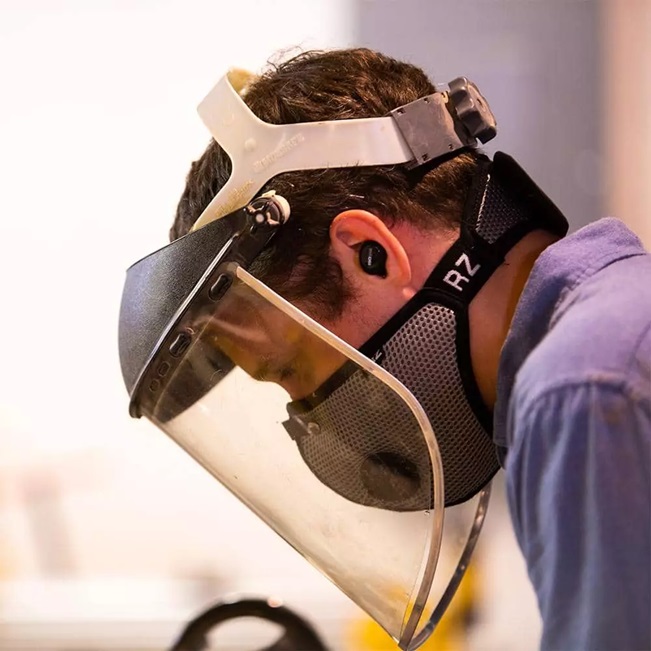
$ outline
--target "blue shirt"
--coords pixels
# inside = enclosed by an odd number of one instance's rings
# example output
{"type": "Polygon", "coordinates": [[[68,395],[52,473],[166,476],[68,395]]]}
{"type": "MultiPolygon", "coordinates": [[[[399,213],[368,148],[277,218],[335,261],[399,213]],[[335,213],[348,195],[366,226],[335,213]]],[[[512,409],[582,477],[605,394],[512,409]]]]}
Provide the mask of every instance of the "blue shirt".
{"type": "Polygon", "coordinates": [[[516,309],[500,361],[494,437],[504,453],[509,504],[516,534],[537,596],[543,622],[542,648],[557,651],[649,651],[651,647],[651,255],[645,252],[638,238],[619,221],[603,218],[547,248],[535,264],[516,309]]]}

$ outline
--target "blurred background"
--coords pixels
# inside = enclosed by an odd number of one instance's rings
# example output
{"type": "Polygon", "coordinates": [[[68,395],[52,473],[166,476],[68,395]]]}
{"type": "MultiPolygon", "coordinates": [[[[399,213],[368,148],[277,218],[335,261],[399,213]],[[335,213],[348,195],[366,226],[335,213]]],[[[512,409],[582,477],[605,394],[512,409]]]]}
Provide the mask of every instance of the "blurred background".
{"type": "MultiPolygon", "coordinates": [[[[117,355],[117,317],[125,268],[135,260],[167,242],[167,232],[190,165],[209,141],[194,108],[229,66],[259,69],[281,49],[368,46],[420,65],[440,83],[464,74],[479,84],[497,116],[500,132],[494,146],[513,155],[566,213],[574,229],[608,214],[622,218],[651,246],[651,0],[145,0],[0,0],[0,217],[2,225],[0,424],[0,649],[162,649],[168,647],[186,620],[220,597],[243,594],[277,597],[310,619],[334,650],[394,649],[368,628],[363,614],[184,453],[148,423],[130,420],[117,355]]],[[[435,648],[513,651],[537,648],[540,626],[535,602],[508,520],[502,481],[498,478],[465,600],[472,615],[435,648]]],[[[257,631],[235,634],[224,648],[256,650],[257,631]]]]}

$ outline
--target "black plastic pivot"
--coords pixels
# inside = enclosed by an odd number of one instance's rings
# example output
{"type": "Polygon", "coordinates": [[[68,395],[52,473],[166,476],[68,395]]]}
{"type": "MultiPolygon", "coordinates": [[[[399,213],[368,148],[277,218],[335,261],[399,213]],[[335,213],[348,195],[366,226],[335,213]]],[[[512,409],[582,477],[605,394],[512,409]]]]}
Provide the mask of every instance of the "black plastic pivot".
{"type": "Polygon", "coordinates": [[[289,216],[289,204],[283,198],[271,191],[252,200],[244,209],[251,215],[252,215],[256,224],[280,225],[285,223],[289,216]]]}
{"type": "Polygon", "coordinates": [[[484,143],[488,142],[497,135],[497,126],[495,118],[486,100],[480,92],[476,85],[465,77],[459,77],[449,83],[450,94],[457,116],[470,135],[484,143]]]}

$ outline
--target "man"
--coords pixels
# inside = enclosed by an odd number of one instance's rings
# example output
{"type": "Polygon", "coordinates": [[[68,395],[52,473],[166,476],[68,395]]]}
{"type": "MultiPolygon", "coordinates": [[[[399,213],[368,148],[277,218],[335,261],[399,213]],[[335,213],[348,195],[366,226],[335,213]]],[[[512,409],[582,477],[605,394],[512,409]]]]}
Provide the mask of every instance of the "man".
{"type": "MultiPolygon", "coordinates": [[[[443,460],[446,506],[466,501],[487,483],[500,462],[506,470],[509,502],[516,532],[541,609],[544,649],[651,649],[651,285],[651,257],[623,223],[603,219],[565,238],[565,219],[510,158],[498,154],[492,163],[466,141],[420,164],[328,166],[276,174],[262,190],[273,190],[289,202],[292,217],[252,260],[251,273],[343,341],[369,356],[407,385],[421,403],[433,425],[443,460]],[[392,341],[409,336],[409,353],[400,371],[391,365],[392,341]],[[443,361],[446,336],[457,361],[443,361]]],[[[435,98],[436,89],[420,69],[365,49],[301,54],[252,81],[242,93],[247,106],[264,122],[278,125],[392,116],[397,124],[421,98],[435,98]]],[[[234,171],[226,153],[214,140],[190,172],[171,232],[172,241],[203,225],[200,219],[234,171]]],[[[258,378],[281,384],[295,401],[314,391],[338,366],[337,362],[308,386],[296,362],[275,363],[269,349],[256,355],[263,365],[234,354],[221,345],[230,360],[258,378]]],[[[456,131],[472,128],[485,105],[464,86],[450,88],[456,131]]],[[[291,141],[255,163],[255,170],[270,165],[300,140],[291,141]]],[[[395,498],[395,510],[414,508],[414,493],[395,484],[405,503],[395,498]]],[[[416,462],[396,462],[403,481],[417,476],[416,462]]],[[[302,457],[324,483],[330,482],[303,450],[302,457]]],[[[412,110],[412,127],[423,122],[412,110]]],[[[298,415],[316,412],[315,402],[298,415]]],[[[401,132],[409,143],[409,128],[401,132]]]]}

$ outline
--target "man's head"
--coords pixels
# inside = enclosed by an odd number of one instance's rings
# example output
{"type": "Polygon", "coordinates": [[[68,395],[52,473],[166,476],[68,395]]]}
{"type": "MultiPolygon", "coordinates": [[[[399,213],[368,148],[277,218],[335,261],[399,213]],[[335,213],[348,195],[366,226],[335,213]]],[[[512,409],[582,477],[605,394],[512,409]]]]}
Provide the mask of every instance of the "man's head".
{"type": "MultiPolygon", "coordinates": [[[[357,345],[418,290],[445,248],[455,239],[467,191],[476,168],[477,153],[469,151],[434,166],[408,170],[403,166],[363,167],[300,171],[282,174],[271,180],[263,190],[273,189],[290,201],[292,218],[256,262],[251,271],[279,293],[330,326],[339,322],[345,307],[350,321],[356,310],[369,313],[364,296],[383,296],[383,303],[370,320],[368,332],[356,334],[361,341],[355,341],[344,324],[340,335],[357,345]],[[358,262],[361,242],[369,240],[379,243],[387,254],[387,278],[365,275],[358,262]],[[414,247],[421,249],[425,243],[429,249],[427,257],[411,255],[414,247]]],[[[244,99],[253,112],[266,123],[279,124],[386,116],[393,109],[436,91],[421,69],[366,49],[308,52],[271,68],[248,87],[244,99]]],[[[191,169],[170,235],[173,240],[186,234],[230,175],[230,159],[214,140],[191,169]]]]}
{"type": "MultiPolygon", "coordinates": [[[[365,49],[303,54],[271,69],[247,88],[244,107],[226,77],[200,106],[201,119],[234,157],[233,175],[228,156],[215,141],[192,167],[171,234],[173,243],[132,266],[127,277],[120,320],[121,360],[134,414],[145,414],[174,439],[383,624],[403,649],[434,623],[423,616],[438,555],[443,507],[465,502],[484,488],[499,467],[491,434],[497,360],[511,312],[537,253],[555,236],[564,235],[566,220],[511,158],[498,152],[492,161],[472,148],[496,135],[494,117],[477,88],[463,77],[450,82],[449,91],[438,92],[420,69],[365,49]],[[281,151],[286,167],[263,168],[269,182],[255,175],[259,144],[271,133],[279,134],[271,154],[281,151]],[[259,126],[251,110],[264,124],[321,122],[295,128],[307,134],[294,161],[282,148],[292,127],[259,126]],[[385,599],[386,572],[396,570],[400,596],[395,604],[385,599]],[[365,156],[367,144],[397,145],[389,154],[365,156]],[[222,205],[218,194],[228,181],[232,193],[222,205]],[[204,221],[187,237],[200,215],[204,221]],[[390,167],[375,162],[398,161],[390,167]]],[[[454,533],[464,564],[481,525],[487,494],[484,490],[464,551],[464,537],[454,533]]]]}
{"type": "MultiPolygon", "coordinates": [[[[500,153],[492,162],[475,148],[477,138],[484,142],[495,135],[495,120],[479,90],[463,77],[450,83],[449,92],[438,92],[421,69],[366,49],[306,53],[275,66],[249,83],[241,94],[248,107],[242,115],[273,125],[319,122],[319,128],[338,130],[333,122],[347,122],[360,133],[361,124],[383,124],[379,132],[351,144],[350,153],[327,164],[329,151],[291,172],[276,173],[258,192],[275,191],[290,203],[292,216],[246,265],[250,273],[338,337],[377,361],[410,388],[421,402],[435,401],[426,411],[450,456],[459,455],[458,430],[465,430],[475,446],[470,458],[480,458],[484,478],[492,471],[491,410],[495,402],[499,355],[514,308],[534,259],[564,229],[565,219],[512,159],[500,153]],[[396,164],[380,165],[368,162],[349,167],[349,161],[363,161],[367,138],[386,140],[389,126],[398,127],[412,158],[390,157],[396,164]],[[394,346],[396,368],[386,358],[386,351],[394,346]],[[370,268],[369,252],[375,252],[381,261],[370,268]],[[450,133],[464,134],[456,148],[450,133]],[[537,229],[550,227],[554,237],[537,229]]],[[[193,163],[170,235],[174,240],[188,233],[228,182],[253,183],[247,176],[238,177],[239,148],[256,147],[258,121],[243,119],[225,133],[221,127],[232,124],[242,100],[231,94],[209,104],[201,115],[215,138],[199,161],[193,163]],[[231,162],[226,151],[233,152],[236,166],[231,179],[231,162]]],[[[288,364],[269,365],[268,354],[253,375],[286,378],[288,364]]],[[[317,148],[319,139],[307,137],[305,147],[317,148]]],[[[461,479],[460,496],[471,490],[461,479]]],[[[458,477],[474,471],[460,468],[458,477]]]]}

